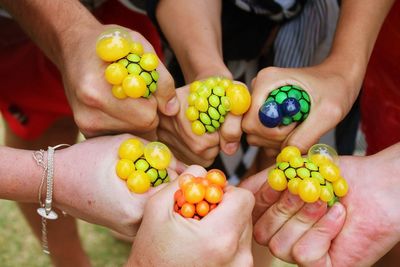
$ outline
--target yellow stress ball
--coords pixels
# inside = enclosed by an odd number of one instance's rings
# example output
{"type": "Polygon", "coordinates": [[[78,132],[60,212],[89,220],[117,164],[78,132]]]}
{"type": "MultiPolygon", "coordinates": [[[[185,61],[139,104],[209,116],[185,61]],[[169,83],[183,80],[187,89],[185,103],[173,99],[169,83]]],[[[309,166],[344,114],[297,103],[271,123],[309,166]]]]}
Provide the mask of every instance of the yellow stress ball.
{"type": "Polygon", "coordinates": [[[340,177],[340,178],[336,180],[336,181],[332,183],[334,192],[335,192],[336,196],[341,197],[345,196],[347,194],[348,190],[348,186],[347,182],[344,178],[340,177]]]}
{"type": "Polygon", "coordinates": [[[138,42],[133,42],[132,41],[131,46],[130,52],[137,55],[142,56],[144,52],[144,49],[142,44],[138,42]]]}
{"type": "Polygon", "coordinates": [[[141,194],[147,192],[149,189],[151,185],[150,178],[144,171],[140,170],[136,170],[128,177],[127,181],[127,185],[130,190],[135,193],[141,194]]]}
{"type": "Polygon", "coordinates": [[[144,154],[146,159],[152,167],[158,169],[158,170],[165,169],[168,167],[172,159],[172,154],[168,147],[164,144],[160,142],[150,142],[145,146],[144,150],[144,154]]]}
{"type": "Polygon", "coordinates": [[[299,149],[297,147],[293,146],[286,146],[285,149],[284,147],[280,153],[281,159],[283,161],[289,162],[291,158],[291,157],[295,156],[296,157],[301,157],[301,153],[299,149]]]}
{"type": "Polygon", "coordinates": [[[112,88],[112,93],[114,96],[115,97],[119,99],[123,99],[127,98],[127,96],[124,91],[121,85],[114,85],[112,88]]]}
{"type": "Polygon", "coordinates": [[[121,143],[120,148],[119,146],[118,154],[121,159],[128,159],[132,161],[135,161],[144,154],[144,146],[142,142],[138,139],[134,138],[130,138],[121,143]]]}
{"type": "Polygon", "coordinates": [[[247,112],[251,104],[251,97],[247,87],[241,84],[233,84],[233,85],[229,87],[226,91],[226,95],[229,99],[231,104],[230,108],[230,112],[235,115],[239,116],[247,112]]]}
{"type": "Polygon", "coordinates": [[[116,169],[117,176],[124,180],[126,180],[129,176],[135,169],[135,167],[133,161],[128,159],[121,159],[117,162],[116,169]]]}
{"type": "Polygon", "coordinates": [[[304,202],[311,203],[315,202],[319,199],[321,191],[321,187],[317,179],[311,178],[306,178],[302,180],[298,186],[298,192],[300,197],[304,202]]]}
{"type": "Polygon", "coordinates": [[[191,83],[189,89],[191,93],[197,92],[197,91],[203,83],[200,81],[195,81],[191,83]]]}
{"type": "Polygon", "coordinates": [[[289,180],[288,184],[288,188],[289,192],[290,192],[295,195],[298,195],[299,185],[302,180],[302,179],[295,177],[297,178],[293,178],[289,180]]]}
{"type": "Polygon", "coordinates": [[[159,63],[157,55],[153,53],[146,53],[144,54],[143,54],[140,60],[139,64],[143,69],[147,71],[151,71],[156,69],[159,63]]]}
{"type": "Polygon", "coordinates": [[[201,135],[205,134],[205,132],[206,130],[204,125],[198,120],[197,120],[193,122],[192,121],[191,129],[192,127],[192,132],[195,134],[200,136],[201,135]]]}
{"type": "Polygon", "coordinates": [[[282,191],[286,189],[287,187],[287,181],[285,175],[283,171],[279,169],[275,169],[271,170],[268,176],[268,183],[271,187],[272,188],[277,191],[282,191]]]}
{"type": "Polygon", "coordinates": [[[320,199],[325,202],[327,202],[331,201],[334,197],[333,191],[331,190],[326,186],[321,186],[320,199]]]}
{"type": "Polygon", "coordinates": [[[134,98],[138,98],[142,97],[146,93],[147,87],[145,81],[141,76],[134,74],[129,74],[123,81],[122,85],[124,93],[128,96],[134,98]]]}
{"type": "Polygon", "coordinates": [[[191,106],[187,108],[186,113],[185,113],[188,120],[190,121],[194,121],[198,119],[199,117],[199,111],[193,106],[191,106]]]}
{"type": "Polygon", "coordinates": [[[98,39],[96,45],[96,52],[99,57],[103,60],[107,62],[112,62],[120,59],[124,57],[129,54],[131,46],[131,40],[129,35],[127,31],[120,29],[111,29],[101,34],[98,39]]]}
{"type": "Polygon", "coordinates": [[[124,79],[128,74],[128,72],[127,70],[122,64],[118,63],[112,63],[106,68],[105,73],[105,79],[111,84],[116,85],[120,85],[124,79]]]}
{"type": "Polygon", "coordinates": [[[333,163],[330,163],[321,165],[320,164],[319,171],[323,177],[327,180],[331,182],[333,182],[339,179],[340,177],[340,169],[333,163]]]}

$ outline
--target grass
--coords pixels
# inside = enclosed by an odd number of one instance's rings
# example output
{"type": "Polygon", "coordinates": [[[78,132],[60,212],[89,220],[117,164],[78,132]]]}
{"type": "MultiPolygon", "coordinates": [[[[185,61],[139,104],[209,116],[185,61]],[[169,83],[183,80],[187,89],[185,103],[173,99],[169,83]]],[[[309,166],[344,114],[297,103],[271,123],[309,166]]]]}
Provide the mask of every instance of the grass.
{"type": "MultiPolygon", "coordinates": [[[[41,267],[52,266],[48,256],[42,253],[40,245],[31,232],[29,227],[25,221],[16,204],[10,201],[0,200],[0,266],[5,267],[27,266],[34,267],[41,267]]],[[[108,230],[102,227],[91,224],[81,221],[78,222],[80,234],[82,238],[83,246],[91,259],[93,266],[109,267],[122,266],[129,254],[130,248],[129,244],[119,241],[112,237],[108,230]]]]}

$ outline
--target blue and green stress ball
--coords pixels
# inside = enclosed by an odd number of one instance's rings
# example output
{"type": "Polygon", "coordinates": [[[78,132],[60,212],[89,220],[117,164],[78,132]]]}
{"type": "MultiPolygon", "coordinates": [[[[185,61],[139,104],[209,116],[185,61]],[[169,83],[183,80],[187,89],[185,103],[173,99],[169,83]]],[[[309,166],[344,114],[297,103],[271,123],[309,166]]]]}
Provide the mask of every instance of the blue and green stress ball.
{"type": "Polygon", "coordinates": [[[217,131],[225,121],[225,118],[229,111],[233,115],[239,116],[243,115],[249,108],[251,104],[251,96],[246,86],[239,83],[235,83],[230,79],[219,77],[211,77],[200,81],[195,81],[189,85],[190,93],[188,97],[188,107],[186,111],[186,117],[191,123],[192,132],[197,135],[202,135],[206,133],[213,133],[217,131]]]}
{"type": "Polygon", "coordinates": [[[142,97],[147,98],[156,91],[159,75],[156,69],[159,63],[157,55],[153,53],[145,53],[142,43],[132,41],[128,32],[122,29],[112,29],[101,34],[98,39],[96,46],[97,55],[105,62],[110,62],[105,71],[105,78],[112,86],[112,94],[119,99],[124,99],[128,97],[134,98],[138,98],[142,97]]]}
{"type": "Polygon", "coordinates": [[[273,90],[259,110],[259,120],[265,127],[272,128],[281,125],[287,126],[293,122],[301,122],[305,120],[309,114],[311,105],[310,98],[307,92],[299,86],[293,85],[285,85],[273,90]]]}
{"type": "Polygon", "coordinates": [[[119,159],[116,165],[116,172],[119,178],[126,181],[127,186],[132,192],[140,194],[148,191],[151,187],[155,187],[163,183],[169,182],[170,180],[167,169],[169,166],[172,159],[172,154],[167,146],[160,142],[151,142],[145,145],[138,138],[131,138],[122,142],[118,150],[119,159]]]}

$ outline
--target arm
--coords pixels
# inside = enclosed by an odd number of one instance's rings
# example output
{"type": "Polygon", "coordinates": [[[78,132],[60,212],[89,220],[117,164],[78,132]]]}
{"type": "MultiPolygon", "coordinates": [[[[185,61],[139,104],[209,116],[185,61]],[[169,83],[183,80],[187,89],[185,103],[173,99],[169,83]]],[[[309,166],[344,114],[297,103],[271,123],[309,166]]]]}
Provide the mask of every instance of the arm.
{"type": "MultiPolygon", "coordinates": [[[[94,223],[108,227],[121,233],[130,236],[134,235],[141,221],[145,204],[150,196],[163,187],[152,188],[144,194],[134,194],[128,188],[125,181],[118,178],[115,169],[118,159],[118,149],[121,143],[132,136],[126,134],[121,135],[93,138],[64,149],[57,150],[54,155],[54,171],[53,206],[68,213],[72,216],[94,223]]],[[[44,168],[37,166],[32,156],[32,151],[0,147],[0,154],[2,161],[0,167],[0,198],[34,203],[38,203],[38,192],[44,168]]],[[[180,171],[182,167],[177,165],[177,160],[172,160],[168,171],[172,180],[176,177],[175,170],[180,171]]],[[[46,189],[42,193],[43,200],[46,189]]],[[[148,141],[141,140],[145,143],[148,141]]]]}
{"type": "MultiPolygon", "coordinates": [[[[107,64],[99,59],[95,51],[96,42],[99,34],[117,25],[103,25],[77,0],[66,1],[60,0],[38,0],[26,1],[0,0],[0,4],[6,8],[32,39],[55,64],[61,73],[67,97],[74,114],[74,119],[83,134],[88,137],[120,132],[141,133],[153,132],[158,124],[157,108],[167,116],[175,115],[179,110],[173,79],[161,62],[157,69],[159,73],[158,89],[154,96],[147,99],[126,99],[122,101],[112,96],[111,87],[104,79],[104,72],[107,64]]],[[[145,52],[154,52],[153,47],[140,33],[126,29],[134,41],[142,43],[145,52]]]]}
{"type": "Polygon", "coordinates": [[[231,74],[223,62],[221,32],[221,12],[222,0],[216,0],[199,1],[195,2],[182,0],[177,1],[173,0],[160,0],[156,12],[157,19],[163,33],[166,37],[177,57],[187,83],[191,82],[195,80],[217,75],[225,76],[230,78],[231,74]]]}
{"type": "Polygon", "coordinates": [[[16,149],[0,146],[0,158],[2,159],[0,165],[0,199],[7,199],[22,202],[38,202],[38,192],[41,179],[44,170],[36,164],[32,156],[32,151],[16,149]]]}
{"type": "Polygon", "coordinates": [[[79,31],[85,31],[91,28],[97,28],[101,25],[78,0],[69,1],[55,0],[35,0],[29,1],[1,0],[0,3],[19,22],[21,26],[35,42],[56,65],[60,66],[65,57],[69,57],[67,51],[73,48],[76,43],[76,37],[80,35],[79,31]]]}
{"type": "Polygon", "coordinates": [[[380,28],[394,0],[388,0],[384,1],[344,1],[341,12],[331,52],[327,59],[319,65],[305,68],[265,68],[258,73],[254,83],[252,106],[243,121],[243,130],[248,133],[248,140],[250,144],[263,147],[267,150],[278,150],[282,146],[293,144],[301,148],[305,153],[310,146],[318,141],[320,137],[333,128],[344,118],[351,108],[359,93],[369,58],[380,28]],[[259,109],[271,91],[277,87],[288,83],[299,85],[310,94],[312,103],[310,115],[302,124],[295,128],[295,123],[287,127],[266,128],[256,119],[259,109]]]}

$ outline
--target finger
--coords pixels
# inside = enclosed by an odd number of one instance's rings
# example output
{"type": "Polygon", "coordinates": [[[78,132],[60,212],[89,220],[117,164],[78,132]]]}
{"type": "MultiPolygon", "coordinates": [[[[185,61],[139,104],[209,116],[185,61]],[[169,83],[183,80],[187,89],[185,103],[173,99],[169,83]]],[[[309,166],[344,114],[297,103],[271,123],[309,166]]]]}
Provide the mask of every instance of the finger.
{"type": "Polygon", "coordinates": [[[289,219],[271,239],[268,245],[271,252],[277,257],[287,262],[294,262],[292,255],[292,250],[295,244],[326,212],[327,207],[326,203],[321,201],[316,201],[318,202],[305,204],[294,216],[289,219]]]}
{"type": "Polygon", "coordinates": [[[247,190],[231,186],[227,186],[222,200],[218,205],[218,207],[210,212],[210,213],[201,220],[205,224],[206,224],[211,228],[216,225],[221,225],[221,220],[224,220],[224,224],[223,227],[227,229],[235,229],[235,232],[238,234],[242,233],[246,224],[251,217],[251,212],[253,208],[254,204],[254,196],[247,190]]]}
{"type": "MultiPolygon", "coordinates": [[[[266,246],[268,245],[271,239],[279,230],[296,212],[300,210],[304,203],[298,196],[294,195],[287,191],[285,191],[282,195],[280,199],[275,204],[269,207],[266,203],[267,208],[266,208],[257,221],[253,219],[254,227],[254,237],[258,244],[266,246]]],[[[268,190],[274,190],[270,188],[268,190]]],[[[276,192],[274,197],[276,197],[276,192]]]]}
{"type": "Polygon", "coordinates": [[[251,249],[252,241],[252,224],[250,218],[243,232],[239,241],[239,246],[237,251],[236,256],[231,264],[231,266],[253,266],[253,257],[251,249]]]}
{"type": "MultiPolygon", "coordinates": [[[[179,102],[176,96],[174,81],[171,75],[166,68],[163,63],[159,59],[159,64],[157,70],[159,74],[159,78],[157,82],[157,89],[154,95],[157,100],[158,105],[158,109],[164,114],[168,116],[176,115],[179,111],[179,102]]],[[[155,51],[151,44],[143,37],[140,33],[131,31],[132,38],[135,40],[139,40],[142,44],[145,52],[151,52],[155,53],[155,51]]]]}
{"type": "Polygon", "coordinates": [[[282,142],[284,141],[284,139],[280,140],[277,140],[269,139],[265,136],[261,136],[254,134],[249,134],[246,136],[248,144],[252,145],[253,146],[261,147],[267,149],[269,149],[280,150],[282,142]]]}
{"type": "Polygon", "coordinates": [[[239,187],[244,188],[250,191],[254,194],[256,194],[256,192],[260,190],[261,186],[266,182],[267,173],[269,172],[270,168],[267,169],[262,171],[256,174],[249,177],[243,181],[239,184],[239,187]]]}
{"type": "Polygon", "coordinates": [[[159,72],[159,79],[157,83],[158,88],[155,93],[156,98],[158,103],[158,108],[160,112],[168,116],[173,116],[178,113],[180,108],[180,104],[178,99],[176,95],[176,91],[174,81],[171,75],[161,62],[157,69],[159,72]]]}
{"type": "Polygon", "coordinates": [[[328,252],[330,248],[332,240],[336,237],[344,225],[346,214],[345,209],[341,203],[337,203],[329,209],[328,213],[321,218],[295,245],[293,249],[293,256],[296,262],[304,266],[332,266],[332,264],[328,252]]]}
{"type": "Polygon", "coordinates": [[[219,132],[220,134],[220,144],[222,151],[228,155],[232,155],[236,152],[239,147],[242,133],[241,124],[242,116],[236,116],[232,114],[228,114],[219,132]]]}
{"type": "Polygon", "coordinates": [[[338,107],[332,107],[330,110],[326,107],[324,107],[324,111],[316,109],[311,109],[309,115],[287,138],[284,143],[284,145],[296,145],[300,149],[302,153],[306,153],[307,151],[313,144],[318,143],[319,139],[330,130],[337,125],[339,121],[338,116],[334,115],[329,115],[338,107]],[[321,119],[321,114],[330,114],[328,115],[322,115],[326,118],[321,119]]]}

